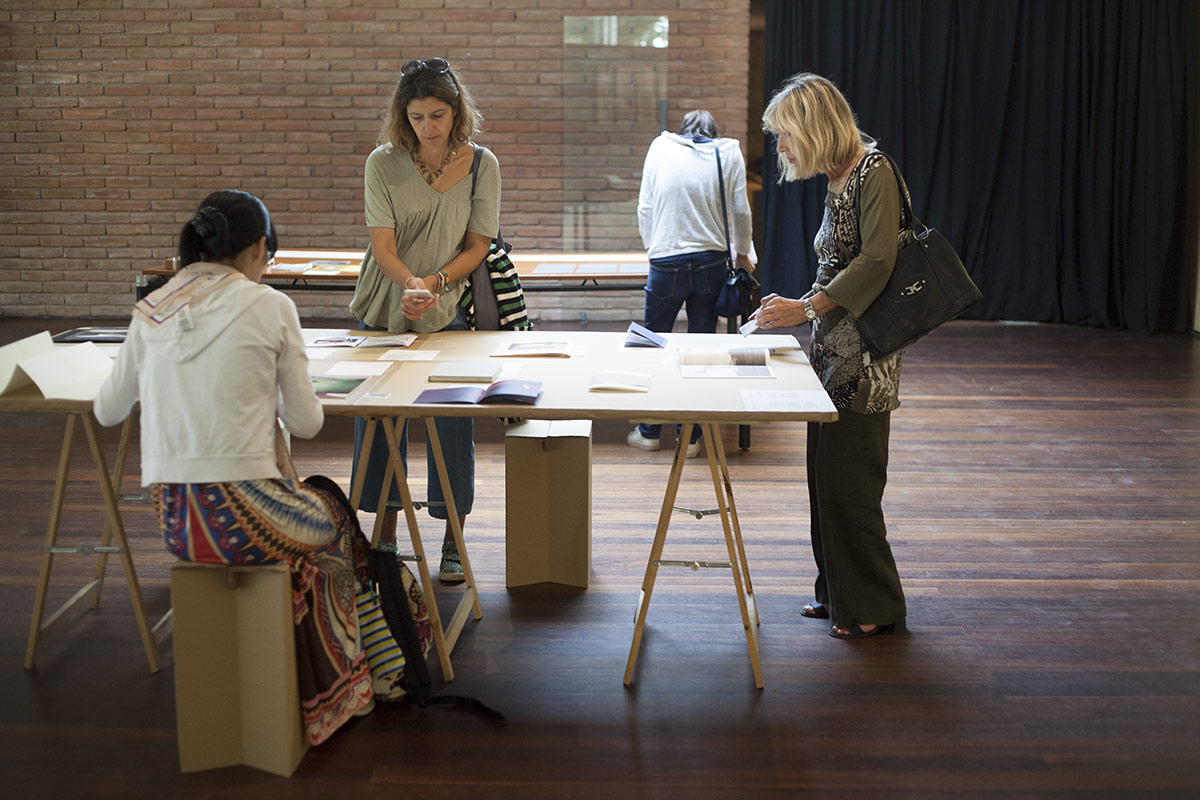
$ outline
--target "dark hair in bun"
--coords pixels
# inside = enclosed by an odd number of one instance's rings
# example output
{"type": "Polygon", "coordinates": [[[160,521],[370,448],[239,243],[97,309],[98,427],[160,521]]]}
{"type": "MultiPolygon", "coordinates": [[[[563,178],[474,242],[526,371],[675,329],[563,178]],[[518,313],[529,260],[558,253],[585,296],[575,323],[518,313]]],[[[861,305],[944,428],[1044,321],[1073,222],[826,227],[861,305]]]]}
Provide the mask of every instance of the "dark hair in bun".
{"type": "Polygon", "coordinates": [[[180,236],[179,252],[180,264],[184,266],[200,261],[215,262],[232,257],[265,236],[267,241],[268,257],[272,257],[277,249],[276,235],[267,209],[257,197],[240,190],[221,190],[206,196],[193,216],[183,227],[180,236]]]}

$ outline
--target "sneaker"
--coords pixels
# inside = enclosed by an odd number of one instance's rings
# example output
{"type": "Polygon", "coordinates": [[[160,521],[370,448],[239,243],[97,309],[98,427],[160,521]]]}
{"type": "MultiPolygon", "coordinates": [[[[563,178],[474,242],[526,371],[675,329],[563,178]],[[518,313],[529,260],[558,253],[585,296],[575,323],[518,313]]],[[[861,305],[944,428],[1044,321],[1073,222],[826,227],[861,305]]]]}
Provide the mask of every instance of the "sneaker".
{"type": "Polygon", "coordinates": [[[442,549],[442,556],[439,568],[439,581],[452,583],[465,581],[465,574],[461,565],[460,558],[454,542],[443,542],[442,549]]]}
{"type": "Polygon", "coordinates": [[[628,445],[647,451],[656,451],[660,449],[660,443],[658,438],[652,439],[643,437],[639,429],[636,428],[625,438],[628,445]]]}
{"type": "Polygon", "coordinates": [[[686,458],[695,458],[699,455],[701,444],[700,439],[695,442],[689,443],[686,450],[686,458]]]}
{"type": "Polygon", "coordinates": [[[364,717],[369,715],[375,710],[375,700],[373,696],[365,705],[353,713],[353,717],[364,717]]]}

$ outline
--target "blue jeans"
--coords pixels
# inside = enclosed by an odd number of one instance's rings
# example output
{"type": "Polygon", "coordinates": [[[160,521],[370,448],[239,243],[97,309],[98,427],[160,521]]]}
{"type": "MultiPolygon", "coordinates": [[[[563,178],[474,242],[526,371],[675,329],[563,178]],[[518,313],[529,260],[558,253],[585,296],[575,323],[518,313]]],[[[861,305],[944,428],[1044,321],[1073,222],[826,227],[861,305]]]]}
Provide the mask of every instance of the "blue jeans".
{"type": "MultiPolygon", "coordinates": [[[[716,300],[727,273],[725,251],[700,251],[662,258],[651,259],[645,301],[644,325],[651,330],[658,332],[670,332],[680,309],[686,305],[687,333],[715,333],[717,328],[716,300]]],[[[640,424],[639,430],[645,439],[658,439],[661,432],[661,425],[640,424]]],[[[691,442],[701,439],[700,428],[694,428],[691,442]]]]}
{"type": "MultiPolygon", "coordinates": [[[[457,512],[461,515],[468,515],[473,507],[475,465],[472,418],[434,418],[457,512]]],[[[380,490],[388,460],[388,447],[382,427],[377,426],[368,462],[359,509],[372,514],[378,510],[380,490]]],[[[432,517],[444,520],[448,518],[443,490],[439,479],[431,446],[427,439],[427,508],[432,517]]],[[[366,419],[354,418],[354,451],[352,475],[356,475],[359,455],[365,434],[366,419]]],[[[398,447],[404,469],[407,476],[408,421],[405,420],[398,447]]],[[[465,330],[469,329],[462,309],[444,330],[465,330]]],[[[402,501],[394,481],[389,488],[387,506],[398,508],[402,501]]],[[[377,330],[382,328],[373,328],[360,322],[360,329],[377,330]]]]}

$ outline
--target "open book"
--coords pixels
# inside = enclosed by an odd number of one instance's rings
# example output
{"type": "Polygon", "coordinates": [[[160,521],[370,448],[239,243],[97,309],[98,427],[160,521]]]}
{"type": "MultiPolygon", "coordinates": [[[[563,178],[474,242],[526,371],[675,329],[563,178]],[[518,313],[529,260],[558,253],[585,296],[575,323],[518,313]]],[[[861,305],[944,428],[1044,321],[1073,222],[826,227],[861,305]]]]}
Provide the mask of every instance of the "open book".
{"type": "Polygon", "coordinates": [[[113,361],[91,342],[65,346],[55,346],[48,332],[42,332],[0,348],[0,395],[33,383],[45,399],[94,400],[112,369],[113,361]]]}
{"type": "Polygon", "coordinates": [[[490,356],[495,357],[570,357],[574,350],[574,345],[568,342],[558,341],[510,341],[500,346],[490,356]]]}
{"type": "Polygon", "coordinates": [[[542,393],[542,383],[535,381],[510,379],[496,382],[485,388],[468,386],[427,389],[421,392],[415,399],[415,403],[472,404],[523,404],[534,405],[542,393]]]}
{"type": "Polygon", "coordinates": [[[744,347],[734,347],[727,350],[715,349],[683,349],[679,352],[681,373],[683,377],[750,378],[774,378],[774,373],[770,365],[770,351],[766,348],[744,347]]]}
{"type": "Polygon", "coordinates": [[[624,347],[665,347],[667,342],[665,337],[644,327],[636,322],[630,322],[624,343],[624,347]]]}
{"type": "Polygon", "coordinates": [[[377,336],[368,336],[347,334],[321,337],[315,339],[306,346],[311,347],[409,347],[416,339],[416,334],[393,334],[377,336]]]}
{"type": "Polygon", "coordinates": [[[324,375],[310,376],[313,383],[314,390],[318,398],[327,399],[344,399],[364,382],[367,378],[359,377],[343,377],[324,375]]]}

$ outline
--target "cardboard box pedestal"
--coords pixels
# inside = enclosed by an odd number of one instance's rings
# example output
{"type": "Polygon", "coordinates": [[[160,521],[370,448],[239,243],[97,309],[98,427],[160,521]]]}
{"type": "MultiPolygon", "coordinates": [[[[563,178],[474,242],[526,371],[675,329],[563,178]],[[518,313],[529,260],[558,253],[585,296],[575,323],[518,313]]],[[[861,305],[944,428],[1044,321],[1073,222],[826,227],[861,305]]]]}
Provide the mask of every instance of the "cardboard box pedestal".
{"type": "Polygon", "coordinates": [[[171,593],[174,621],[173,635],[178,749],[182,773],[243,764],[286,777],[291,775],[309,747],[303,734],[298,693],[290,569],[285,565],[230,567],[180,562],[171,566],[171,593]]]}
{"type": "Polygon", "coordinates": [[[586,588],[589,583],[591,556],[591,423],[587,420],[531,420],[509,427],[506,437],[506,584],[509,588],[545,582],[551,582],[586,588]]]}

